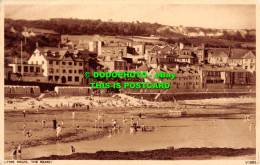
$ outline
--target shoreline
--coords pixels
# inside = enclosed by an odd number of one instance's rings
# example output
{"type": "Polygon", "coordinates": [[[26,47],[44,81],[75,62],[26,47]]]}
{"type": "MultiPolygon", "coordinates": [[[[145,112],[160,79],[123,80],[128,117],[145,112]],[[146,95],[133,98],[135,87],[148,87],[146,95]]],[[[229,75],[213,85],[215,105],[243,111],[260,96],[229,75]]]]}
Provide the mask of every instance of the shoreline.
{"type": "Polygon", "coordinates": [[[215,157],[234,157],[245,156],[244,160],[248,160],[246,156],[254,157],[256,153],[256,148],[242,148],[238,149],[228,148],[205,148],[207,147],[199,148],[181,148],[175,149],[168,146],[168,149],[161,149],[142,151],[119,152],[117,151],[98,151],[95,153],[76,153],[69,155],[53,155],[46,157],[42,157],[31,159],[34,160],[201,160],[212,159],[215,157]]]}

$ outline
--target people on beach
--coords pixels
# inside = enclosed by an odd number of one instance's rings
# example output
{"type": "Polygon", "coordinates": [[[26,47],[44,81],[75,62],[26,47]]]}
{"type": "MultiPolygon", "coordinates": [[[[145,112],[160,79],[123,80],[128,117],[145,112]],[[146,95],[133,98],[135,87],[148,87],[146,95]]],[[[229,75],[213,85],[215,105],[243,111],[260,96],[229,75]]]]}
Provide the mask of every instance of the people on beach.
{"type": "Polygon", "coordinates": [[[134,119],[134,115],[132,113],[131,118],[131,125],[133,125],[134,119]]]}
{"type": "Polygon", "coordinates": [[[26,124],[24,122],[23,127],[23,134],[25,134],[26,124]]]}
{"type": "Polygon", "coordinates": [[[57,127],[57,120],[55,118],[53,121],[53,129],[56,129],[57,127]]]}
{"type": "Polygon", "coordinates": [[[23,115],[25,119],[26,116],[26,112],[27,111],[23,110],[23,115]]]}
{"type": "Polygon", "coordinates": [[[61,124],[62,129],[64,124],[63,120],[62,119],[61,124]]]}
{"type": "Polygon", "coordinates": [[[45,127],[46,123],[46,119],[42,120],[42,126],[45,127]]]}
{"type": "Polygon", "coordinates": [[[142,113],[139,113],[138,117],[139,115],[139,119],[138,119],[140,122],[142,115],[142,113]]]}
{"type": "Polygon", "coordinates": [[[112,129],[113,134],[115,134],[116,130],[116,126],[115,125],[112,129]]]}
{"type": "Polygon", "coordinates": [[[141,127],[141,131],[146,131],[144,123],[142,123],[141,127]]]}
{"type": "Polygon", "coordinates": [[[56,135],[58,139],[61,133],[61,126],[59,124],[58,127],[56,129],[56,135]]]}
{"type": "Polygon", "coordinates": [[[71,149],[72,153],[75,153],[75,148],[72,144],[71,146],[71,149]]]}
{"type": "Polygon", "coordinates": [[[123,118],[123,126],[126,126],[127,124],[127,120],[124,116],[123,118]]]}
{"type": "Polygon", "coordinates": [[[26,134],[26,139],[28,139],[32,136],[31,131],[30,129],[26,134]]]}
{"type": "Polygon", "coordinates": [[[75,112],[72,112],[72,119],[76,118],[75,117],[75,112]]]}
{"type": "Polygon", "coordinates": [[[98,121],[96,117],[95,122],[95,129],[97,129],[98,121]]]}
{"type": "Polygon", "coordinates": [[[100,128],[102,117],[99,109],[98,112],[98,118],[97,116],[98,122],[98,128],[100,128]]]}
{"type": "Polygon", "coordinates": [[[14,160],[18,159],[17,158],[17,148],[15,148],[12,153],[13,159],[14,160]]]}
{"type": "Polygon", "coordinates": [[[102,129],[104,129],[104,123],[105,119],[104,118],[104,114],[102,117],[102,129]]]}
{"type": "Polygon", "coordinates": [[[21,149],[21,145],[19,144],[17,148],[17,155],[21,161],[21,154],[22,150],[21,149]]]}
{"type": "Polygon", "coordinates": [[[117,121],[114,119],[112,119],[112,126],[115,127],[116,127],[117,121]]]}

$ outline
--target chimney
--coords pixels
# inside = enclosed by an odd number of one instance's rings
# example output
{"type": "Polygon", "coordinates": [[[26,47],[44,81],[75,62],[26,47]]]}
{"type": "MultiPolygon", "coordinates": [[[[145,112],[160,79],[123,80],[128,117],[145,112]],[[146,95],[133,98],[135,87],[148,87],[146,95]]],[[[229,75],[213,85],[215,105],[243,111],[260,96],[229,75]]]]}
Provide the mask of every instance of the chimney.
{"type": "Polygon", "coordinates": [[[40,47],[39,46],[38,40],[36,43],[36,48],[40,47]]]}

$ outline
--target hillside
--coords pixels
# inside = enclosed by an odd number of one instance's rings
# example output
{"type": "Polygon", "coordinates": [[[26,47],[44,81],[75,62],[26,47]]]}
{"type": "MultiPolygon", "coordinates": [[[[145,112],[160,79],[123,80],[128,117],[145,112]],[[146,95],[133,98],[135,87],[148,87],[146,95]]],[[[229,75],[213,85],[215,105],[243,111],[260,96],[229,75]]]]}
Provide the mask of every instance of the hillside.
{"type": "MultiPolygon", "coordinates": [[[[197,46],[203,43],[208,47],[222,47],[255,48],[256,30],[238,29],[216,29],[195,27],[173,26],[164,25],[156,23],[138,22],[106,22],[99,20],[68,19],[60,18],[45,20],[16,20],[5,18],[4,31],[5,43],[4,41],[5,49],[5,64],[10,63],[15,57],[19,57],[21,53],[21,40],[26,41],[22,33],[27,28],[36,28],[50,30],[57,32],[62,35],[69,35],[71,39],[75,39],[74,44],[78,44],[77,40],[83,36],[98,34],[104,37],[108,40],[120,41],[127,40],[138,42],[142,42],[148,45],[154,45],[156,44],[163,45],[167,43],[172,44],[181,42],[189,45],[193,44],[197,46]]],[[[36,46],[35,43],[38,42],[40,46],[46,46],[57,47],[59,43],[59,39],[42,35],[38,35],[33,37],[28,37],[26,40],[27,44],[23,44],[23,50],[26,57],[32,53],[36,46]]]]}

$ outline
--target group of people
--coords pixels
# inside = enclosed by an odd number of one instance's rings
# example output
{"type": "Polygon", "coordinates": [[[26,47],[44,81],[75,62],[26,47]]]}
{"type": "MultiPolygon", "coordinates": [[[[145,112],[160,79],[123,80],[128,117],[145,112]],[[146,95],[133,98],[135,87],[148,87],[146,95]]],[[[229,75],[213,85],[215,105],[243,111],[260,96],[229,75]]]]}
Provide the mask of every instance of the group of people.
{"type": "Polygon", "coordinates": [[[17,147],[17,148],[14,149],[12,155],[14,160],[20,159],[21,161],[21,155],[22,151],[20,143],[17,147]]]}

